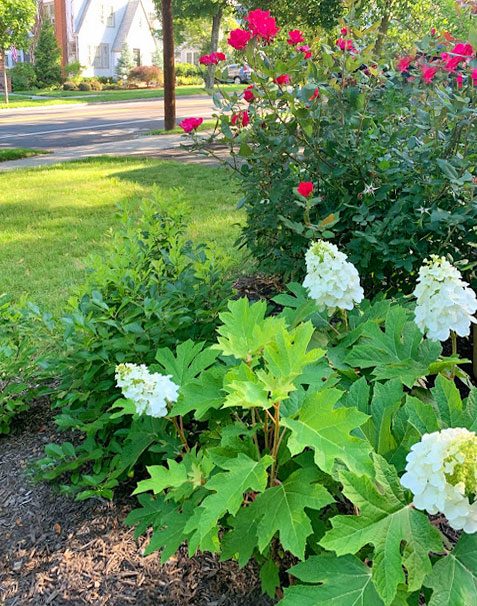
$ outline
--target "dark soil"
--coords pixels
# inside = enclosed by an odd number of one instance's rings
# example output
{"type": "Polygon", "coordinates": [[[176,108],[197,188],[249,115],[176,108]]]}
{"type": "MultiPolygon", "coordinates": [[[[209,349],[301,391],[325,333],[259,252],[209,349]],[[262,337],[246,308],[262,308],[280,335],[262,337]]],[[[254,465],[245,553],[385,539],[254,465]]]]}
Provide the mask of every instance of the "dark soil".
{"type": "Polygon", "coordinates": [[[80,503],[60,494],[47,484],[32,484],[26,473],[29,462],[41,456],[45,443],[62,440],[57,434],[47,402],[41,400],[20,418],[13,433],[0,439],[0,604],[7,606],[84,606],[130,606],[269,606],[273,603],[261,594],[257,571],[251,564],[240,571],[234,562],[219,563],[216,556],[205,553],[189,559],[184,547],[162,567],[158,553],[144,557],[142,553],[148,537],[134,540],[133,531],[122,522],[135,503],[127,494],[118,496],[114,503],[91,499],[80,503]]]}

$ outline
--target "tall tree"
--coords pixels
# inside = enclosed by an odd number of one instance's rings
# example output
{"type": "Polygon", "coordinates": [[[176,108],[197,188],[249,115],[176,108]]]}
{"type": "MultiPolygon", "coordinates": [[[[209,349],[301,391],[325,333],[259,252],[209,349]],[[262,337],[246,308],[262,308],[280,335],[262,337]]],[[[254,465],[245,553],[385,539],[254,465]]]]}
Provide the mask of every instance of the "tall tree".
{"type": "MultiPolygon", "coordinates": [[[[191,20],[205,17],[212,20],[210,43],[208,52],[213,53],[217,52],[218,48],[221,24],[225,12],[234,5],[233,0],[173,0],[174,9],[174,13],[178,18],[191,20]]],[[[215,65],[209,65],[207,74],[206,85],[207,88],[213,88],[215,81],[215,65]]]]}
{"type": "Polygon", "coordinates": [[[136,66],[131,49],[127,43],[125,43],[122,49],[121,54],[116,64],[115,71],[116,76],[120,79],[126,79],[132,69],[136,66]]]}
{"type": "Polygon", "coordinates": [[[293,3],[288,0],[243,0],[240,4],[238,12],[247,12],[254,9],[260,8],[264,10],[270,10],[272,14],[277,20],[280,27],[293,29],[300,27],[314,29],[321,27],[327,30],[333,28],[336,24],[338,19],[343,13],[345,9],[345,2],[342,0],[295,0],[293,3]]]}
{"type": "Polygon", "coordinates": [[[5,93],[5,99],[8,104],[8,88],[5,59],[5,51],[13,45],[17,48],[26,49],[28,46],[28,36],[34,23],[37,9],[35,0],[0,0],[0,63],[3,70],[3,74],[5,93]]]}
{"type": "Polygon", "coordinates": [[[53,26],[49,20],[45,20],[40,33],[36,49],[34,66],[37,82],[44,87],[53,86],[60,83],[62,78],[61,59],[62,52],[58,45],[53,26]]]}

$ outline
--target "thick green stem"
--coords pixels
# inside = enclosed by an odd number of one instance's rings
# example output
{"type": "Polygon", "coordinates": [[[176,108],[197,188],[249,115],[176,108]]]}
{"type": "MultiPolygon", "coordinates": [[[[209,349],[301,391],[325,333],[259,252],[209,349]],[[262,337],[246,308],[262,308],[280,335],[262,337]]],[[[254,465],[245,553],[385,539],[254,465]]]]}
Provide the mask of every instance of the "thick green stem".
{"type": "Polygon", "coordinates": [[[176,417],[168,417],[169,419],[173,424],[183,445],[187,452],[190,452],[190,448],[186,439],[183,426],[183,421],[182,416],[179,416],[179,422],[178,422],[176,417]]]}

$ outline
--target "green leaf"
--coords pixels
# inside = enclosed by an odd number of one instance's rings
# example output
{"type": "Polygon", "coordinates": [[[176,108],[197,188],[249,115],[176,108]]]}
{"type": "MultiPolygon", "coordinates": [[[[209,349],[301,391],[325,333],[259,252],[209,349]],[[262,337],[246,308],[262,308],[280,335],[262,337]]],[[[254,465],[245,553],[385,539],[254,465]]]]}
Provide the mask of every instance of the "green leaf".
{"type": "Polygon", "coordinates": [[[171,411],[171,415],[185,415],[194,410],[196,411],[194,414],[195,418],[199,420],[203,419],[210,410],[222,408],[224,400],[224,395],[222,392],[224,377],[227,370],[226,366],[215,366],[205,371],[196,379],[194,379],[181,388],[181,393],[178,401],[173,407],[171,411]]]}
{"type": "Polygon", "coordinates": [[[260,517],[256,515],[257,511],[252,505],[240,508],[236,516],[229,522],[232,527],[229,531],[225,533],[222,543],[221,561],[225,561],[233,557],[238,556],[238,562],[240,567],[246,566],[258,544],[257,529],[260,517]]]}
{"type": "Polygon", "coordinates": [[[262,516],[257,528],[258,544],[259,550],[263,552],[277,532],[279,533],[280,541],[284,549],[303,559],[305,551],[307,537],[311,535],[313,530],[309,517],[305,512],[305,508],[317,510],[333,502],[333,498],[324,487],[317,483],[320,479],[320,475],[316,469],[308,467],[296,471],[282,483],[269,489],[257,496],[251,508],[255,511],[255,516],[262,516]]]}
{"type": "Polygon", "coordinates": [[[362,439],[350,435],[351,432],[365,423],[369,417],[353,408],[333,408],[344,394],[336,389],[326,389],[319,392],[308,395],[305,399],[296,419],[288,418],[282,419],[282,424],[291,430],[291,435],[288,441],[288,447],[292,455],[298,454],[306,448],[313,449],[316,464],[325,472],[331,473],[335,460],[339,459],[345,463],[349,469],[361,474],[373,474],[373,466],[369,455],[371,450],[369,443],[362,439]]]}
{"type": "Polygon", "coordinates": [[[261,492],[265,489],[268,479],[267,470],[273,462],[272,457],[266,455],[257,462],[241,452],[237,457],[220,464],[225,471],[218,473],[211,478],[204,487],[211,492],[196,510],[186,526],[186,532],[194,532],[195,536],[193,542],[205,549],[203,542],[211,531],[218,532],[218,521],[227,513],[235,515],[243,502],[244,494],[248,491],[261,492]]]}
{"type": "Polygon", "coordinates": [[[468,606],[477,604],[477,536],[462,534],[461,538],[451,553],[436,562],[431,572],[424,581],[425,586],[434,590],[428,606],[468,606]]]}
{"type": "Polygon", "coordinates": [[[337,555],[354,554],[368,544],[374,545],[372,578],[378,592],[386,606],[390,605],[396,596],[399,585],[407,583],[403,565],[407,571],[407,582],[410,592],[419,589],[425,577],[431,570],[431,563],[428,556],[429,552],[440,552],[443,548],[439,532],[430,523],[426,515],[413,508],[411,500],[401,486],[396,470],[377,454],[375,458],[376,476],[376,485],[367,477],[360,477],[350,472],[341,472],[340,477],[343,487],[343,493],[360,511],[360,516],[340,515],[331,519],[332,528],[319,543],[323,548],[335,551],[337,555]],[[406,544],[402,556],[401,551],[402,541],[406,544]]]}
{"type": "Polygon", "coordinates": [[[224,390],[227,394],[224,403],[224,408],[233,407],[254,408],[252,407],[268,408],[272,407],[274,402],[268,398],[268,394],[263,383],[257,377],[251,368],[247,364],[243,363],[228,372],[225,378],[224,390]]]}
{"type": "Polygon", "coordinates": [[[261,351],[274,337],[277,331],[285,327],[285,320],[274,317],[265,318],[266,309],[267,305],[265,301],[260,301],[251,305],[246,297],[236,301],[230,301],[228,305],[230,311],[219,314],[223,325],[218,328],[218,344],[213,347],[218,349],[226,356],[233,356],[238,359],[249,360],[251,356],[261,351]]]}
{"type": "Polygon", "coordinates": [[[396,306],[390,308],[387,314],[384,332],[379,325],[372,321],[367,322],[363,327],[360,339],[345,359],[347,363],[358,368],[373,368],[372,373],[376,380],[382,380],[398,378],[408,387],[412,387],[418,378],[425,376],[428,372],[429,365],[436,361],[441,352],[440,343],[422,339],[422,335],[413,321],[408,321],[408,313],[401,307],[396,306]]]}
{"type": "Polygon", "coordinates": [[[431,391],[435,401],[440,419],[441,428],[456,427],[469,427],[475,422],[475,418],[466,411],[464,411],[463,404],[460,394],[453,381],[440,375],[436,378],[435,385],[431,391]]]}
{"type": "Polygon", "coordinates": [[[364,565],[357,557],[349,555],[341,557],[326,556],[312,556],[305,561],[290,569],[290,573],[307,585],[298,584],[285,589],[285,596],[278,606],[383,606],[383,602],[379,596],[373,584],[371,576],[371,569],[364,565]]]}
{"type": "Polygon", "coordinates": [[[278,567],[272,559],[268,559],[265,563],[260,570],[260,576],[261,582],[262,592],[266,593],[273,599],[276,593],[276,589],[280,587],[279,571],[278,567]]]}
{"type": "Polygon", "coordinates": [[[178,385],[182,387],[195,378],[214,363],[218,356],[218,352],[208,348],[204,350],[204,343],[195,343],[190,339],[177,347],[175,356],[171,349],[165,348],[159,349],[156,354],[156,359],[166,374],[172,375],[172,380],[178,385]]]}
{"type": "Polygon", "coordinates": [[[402,383],[397,379],[382,383],[376,383],[374,387],[374,391],[370,409],[371,418],[362,429],[376,452],[382,456],[386,456],[394,451],[396,447],[396,441],[391,431],[391,426],[394,415],[400,407],[403,396],[403,392],[402,383]]]}

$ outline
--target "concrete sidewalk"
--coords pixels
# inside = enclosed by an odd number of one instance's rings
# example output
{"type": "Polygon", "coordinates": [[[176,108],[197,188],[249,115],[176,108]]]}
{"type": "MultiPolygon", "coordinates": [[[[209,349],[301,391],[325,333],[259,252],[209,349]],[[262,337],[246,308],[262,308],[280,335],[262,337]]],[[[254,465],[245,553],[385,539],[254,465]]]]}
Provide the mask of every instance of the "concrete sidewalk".
{"type": "Polygon", "coordinates": [[[52,149],[52,154],[36,156],[20,160],[10,161],[0,163],[0,172],[23,168],[32,168],[105,155],[117,156],[140,157],[149,156],[154,157],[167,150],[180,150],[180,145],[188,140],[180,134],[171,134],[173,135],[144,136],[129,140],[112,142],[94,145],[52,149]]]}

